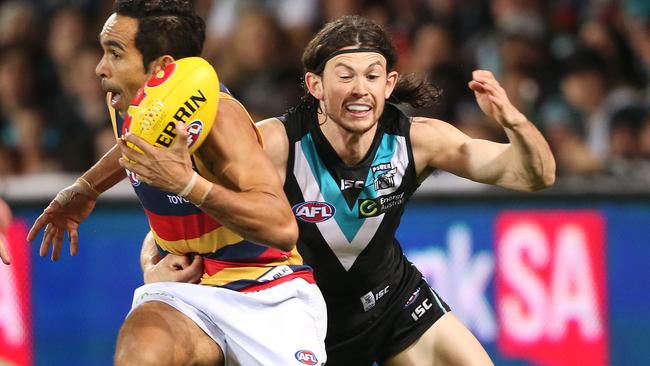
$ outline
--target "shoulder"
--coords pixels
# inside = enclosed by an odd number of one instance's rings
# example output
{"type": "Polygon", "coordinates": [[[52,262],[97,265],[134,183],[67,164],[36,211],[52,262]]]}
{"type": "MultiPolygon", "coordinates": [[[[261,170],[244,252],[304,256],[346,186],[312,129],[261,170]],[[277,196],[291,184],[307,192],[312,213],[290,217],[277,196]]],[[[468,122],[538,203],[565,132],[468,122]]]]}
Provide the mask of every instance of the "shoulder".
{"type": "Polygon", "coordinates": [[[266,141],[270,141],[283,138],[286,139],[286,130],[283,122],[279,117],[274,117],[257,122],[256,125],[259,130],[266,141]]]}
{"type": "Polygon", "coordinates": [[[237,124],[254,124],[246,108],[236,99],[228,94],[221,93],[215,124],[219,126],[237,124]]]}
{"type": "Polygon", "coordinates": [[[284,123],[278,118],[270,118],[265,120],[260,121],[256,125],[264,141],[264,151],[276,168],[278,173],[281,178],[283,183],[286,175],[286,169],[290,147],[287,132],[284,123]]]}
{"type": "Polygon", "coordinates": [[[421,170],[425,166],[439,167],[441,163],[449,160],[460,152],[463,145],[471,138],[449,123],[438,119],[419,117],[414,117],[411,124],[410,137],[414,156],[421,170]]]}

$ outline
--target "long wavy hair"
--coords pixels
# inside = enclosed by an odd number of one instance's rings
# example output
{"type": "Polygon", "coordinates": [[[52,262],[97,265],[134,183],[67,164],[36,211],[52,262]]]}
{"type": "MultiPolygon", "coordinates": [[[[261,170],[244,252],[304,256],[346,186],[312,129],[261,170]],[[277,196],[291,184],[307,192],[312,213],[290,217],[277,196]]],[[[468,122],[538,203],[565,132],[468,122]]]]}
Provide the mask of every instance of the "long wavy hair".
{"type": "MultiPolygon", "coordinates": [[[[397,62],[397,53],[390,36],[382,27],[370,20],[356,15],[351,16],[344,16],[326,24],[307,45],[302,56],[302,62],[305,72],[310,72],[322,76],[326,63],[333,53],[346,47],[355,46],[359,48],[375,49],[386,58],[388,72],[393,71],[397,62]]],[[[406,103],[415,108],[430,106],[437,101],[440,95],[440,90],[425,79],[419,78],[413,74],[409,74],[400,77],[388,101],[395,104],[406,103]]],[[[317,108],[319,101],[310,94],[304,84],[305,92],[301,104],[310,108],[317,108]]]]}

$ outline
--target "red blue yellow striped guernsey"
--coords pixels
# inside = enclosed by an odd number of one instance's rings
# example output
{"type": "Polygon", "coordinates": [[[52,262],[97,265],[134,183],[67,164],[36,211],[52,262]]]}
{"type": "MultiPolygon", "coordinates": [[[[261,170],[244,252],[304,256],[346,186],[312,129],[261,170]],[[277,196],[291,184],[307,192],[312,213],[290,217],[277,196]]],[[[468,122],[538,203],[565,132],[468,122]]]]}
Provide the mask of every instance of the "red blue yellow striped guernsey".
{"type": "MultiPolygon", "coordinates": [[[[303,278],[309,282],[314,283],[312,269],[304,264],[302,258],[295,247],[292,251],[283,251],[247,241],[205,213],[188,201],[174,194],[162,191],[139,181],[132,172],[126,172],[149,220],[149,224],[159,250],[163,254],[171,253],[176,254],[198,253],[203,256],[204,272],[200,284],[218,286],[240,291],[255,291],[270,287],[297,277],[303,278]]],[[[118,136],[121,129],[122,119],[110,105],[110,92],[107,99],[115,134],[118,136]]],[[[197,155],[193,155],[194,169],[207,179],[214,180],[212,173],[202,164],[197,155]]],[[[228,92],[224,85],[220,85],[220,100],[235,100],[228,92]]],[[[260,143],[262,144],[261,135],[257,132],[260,143]]]]}

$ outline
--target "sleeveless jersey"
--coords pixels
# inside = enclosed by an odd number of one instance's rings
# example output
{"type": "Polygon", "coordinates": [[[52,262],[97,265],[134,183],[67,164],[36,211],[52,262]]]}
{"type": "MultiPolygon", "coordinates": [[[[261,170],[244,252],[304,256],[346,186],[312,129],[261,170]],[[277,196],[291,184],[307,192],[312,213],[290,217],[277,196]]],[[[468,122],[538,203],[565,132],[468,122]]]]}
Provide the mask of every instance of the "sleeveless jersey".
{"type": "Polygon", "coordinates": [[[306,263],[313,266],[315,278],[327,302],[328,314],[328,348],[350,339],[374,322],[380,321],[389,308],[402,308],[412,294],[413,284],[422,279],[421,274],[405,257],[395,236],[405,204],[418,186],[410,140],[410,120],[393,105],[387,104],[378,122],[377,130],[368,153],[358,164],[351,166],[343,162],[321,132],[315,111],[302,106],[290,110],[279,119],[284,123],[289,142],[287,173],[284,187],[300,229],[298,248],[306,263]]]}
{"type": "MultiPolygon", "coordinates": [[[[270,287],[297,277],[303,278],[313,284],[312,269],[305,265],[296,248],[291,251],[284,251],[255,243],[249,242],[208,215],[190,202],[175,194],[163,191],[139,181],[135,174],[127,170],[127,175],[145,211],[152,232],[159,250],[163,255],[170,253],[181,255],[191,253],[197,253],[203,256],[204,272],[200,284],[218,286],[239,291],[255,291],[270,287]]],[[[192,155],[194,170],[207,179],[215,181],[214,176],[203,164],[197,155],[192,155]]],[[[117,137],[122,126],[122,119],[110,105],[110,96],[107,97],[114,130],[117,137]]],[[[234,99],[222,83],[220,87],[220,99],[234,99]]],[[[261,144],[262,142],[259,132],[255,129],[261,144]]]]}

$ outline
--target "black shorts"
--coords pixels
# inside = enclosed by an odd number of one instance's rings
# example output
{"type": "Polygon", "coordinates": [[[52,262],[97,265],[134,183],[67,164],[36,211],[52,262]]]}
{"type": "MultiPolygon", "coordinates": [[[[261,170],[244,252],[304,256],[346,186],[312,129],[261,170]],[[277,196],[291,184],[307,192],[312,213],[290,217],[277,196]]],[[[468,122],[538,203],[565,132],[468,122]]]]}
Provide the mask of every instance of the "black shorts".
{"type": "Polygon", "coordinates": [[[399,296],[394,297],[388,305],[369,317],[361,327],[357,327],[357,331],[345,338],[331,339],[329,329],[326,344],[328,356],[327,366],[371,366],[375,361],[380,364],[405,349],[420,337],[443,315],[451,309],[435,292],[420,275],[419,271],[415,271],[420,277],[411,279],[399,292],[399,296]]]}

